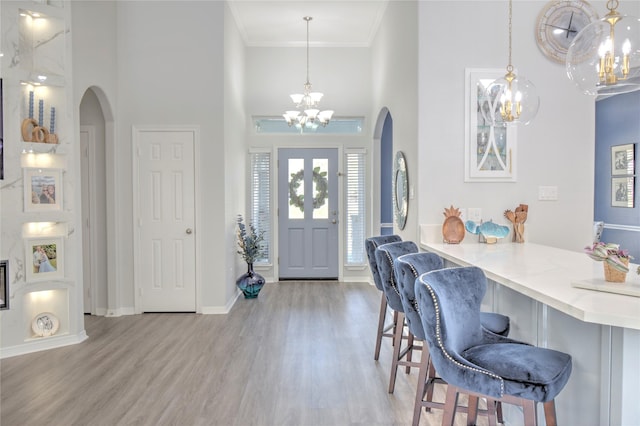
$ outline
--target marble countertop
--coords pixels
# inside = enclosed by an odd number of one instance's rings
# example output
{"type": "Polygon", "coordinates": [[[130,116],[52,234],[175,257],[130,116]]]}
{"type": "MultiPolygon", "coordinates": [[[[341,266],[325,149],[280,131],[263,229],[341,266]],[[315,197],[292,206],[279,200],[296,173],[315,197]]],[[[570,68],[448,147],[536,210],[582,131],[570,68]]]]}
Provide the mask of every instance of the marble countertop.
{"type": "MultiPolygon", "coordinates": [[[[522,244],[502,242],[496,244],[466,243],[456,245],[421,241],[420,245],[422,249],[439,254],[445,259],[462,266],[477,266],[483,269],[488,278],[498,283],[582,321],[606,325],[640,330],[640,297],[579,288],[571,284],[580,282],[605,283],[602,263],[594,261],[581,252],[560,249],[526,242],[522,244]]],[[[627,275],[627,285],[640,289],[640,277],[635,271],[638,265],[630,265],[630,271],[627,275]]]]}

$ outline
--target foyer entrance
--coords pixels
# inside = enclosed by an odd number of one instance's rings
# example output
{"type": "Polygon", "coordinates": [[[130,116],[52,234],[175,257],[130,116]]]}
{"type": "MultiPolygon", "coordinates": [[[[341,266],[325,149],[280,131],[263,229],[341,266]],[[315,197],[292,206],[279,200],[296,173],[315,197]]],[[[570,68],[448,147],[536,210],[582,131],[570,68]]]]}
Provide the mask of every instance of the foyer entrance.
{"type": "Polygon", "coordinates": [[[283,148],[278,150],[278,175],[279,279],[338,279],[338,174],[338,148],[316,149],[283,148]]]}

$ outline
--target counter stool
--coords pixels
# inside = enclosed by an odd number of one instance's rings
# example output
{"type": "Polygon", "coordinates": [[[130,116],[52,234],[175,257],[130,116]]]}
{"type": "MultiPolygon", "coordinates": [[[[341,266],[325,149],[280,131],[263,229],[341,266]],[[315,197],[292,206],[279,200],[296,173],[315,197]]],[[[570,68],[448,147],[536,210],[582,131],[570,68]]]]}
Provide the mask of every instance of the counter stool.
{"type": "Polygon", "coordinates": [[[376,249],[375,254],[381,281],[387,301],[388,306],[396,313],[393,330],[394,334],[393,343],[393,351],[388,393],[393,393],[397,374],[397,369],[401,365],[406,367],[406,373],[409,373],[411,367],[419,367],[419,363],[412,362],[412,354],[414,349],[421,350],[421,346],[414,346],[414,335],[409,331],[406,337],[407,345],[403,350],[402,345],[404,337],[405,318],[404,309],[401,301],[394,268],[394,260],[400,256],[411,253],[418,253],[418,246],[413,241],[404,241],[381,245],[376,249]]]}
{"type": "Polygon", "coordinates": [[[370,268],[376,288],[381,291],[381,300],[374,356],[375,361],[379,359],[379,354],[383,337],[393,337],[393,333],[389,332],[392,329],[398,315],[394,312],[394,318],[391,324],[385,325],[387,310],[387,301],[379,274],[375,255],[375,251],[378,246],[389,243],[402,241],[401,237],[397,235],[384,235],[367,238],[365,241],[365,246],[370,268]]]}
{"type": "Polygon", "coordinates": [[[442,425],[453,425],[459,393],[469,394],[467,424],[475,424],[478,398],[486,398],[489,406],[494,401],[519,405],[523,407],[524,425],[537,425],[535,403],[543,402],[547,426],[557,425],[554,400],[570,378],[572,363],[570,355],[550,349],[536,347],[489,332],[482,327],[480,320],[480,305],[486,291],[486,278],[482,270],[476,267],[461,267],[437,270],[423,274],[415,281],[415,294],[426,339],[433,364],[438,373],[448,384],[442,425]]]}
{"type": "MultiPolygon", "coordinates": [[[[433,386],[435,382],[446,383],[437,379],[429,355],[428,348],[425,344],[425,335],[415,297],[415,283],[417,278],[424,273],[443,268],[443,260],[435,253],[422,252],[400,256],[395,261],[395,271],[401,299],[407,324],[414,338],[423,342],[423,347],[419,369],[418,385],[415,398],[413,424],[418,426],[422,407],[428,411],[432,408],[443,408],[443,403],[432,402],[433,392],[433,386]]],[[[480,312],[480,322],[482,327],[494,333],[506,336],[509,331],[510,317],[496,313],[480,312]]]]}

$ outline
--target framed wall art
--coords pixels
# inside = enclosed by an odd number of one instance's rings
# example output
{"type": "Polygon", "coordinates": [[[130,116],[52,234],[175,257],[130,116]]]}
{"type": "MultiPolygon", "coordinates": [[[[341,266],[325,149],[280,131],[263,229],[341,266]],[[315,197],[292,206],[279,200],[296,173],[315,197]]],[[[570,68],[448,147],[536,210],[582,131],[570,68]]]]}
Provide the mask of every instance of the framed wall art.
{"type": "Polygon", "coordinates": [[[611,146],[611,173],[613,176],[618,175],[635,175],[635,163],[634,144],[627,144],[623,145],[611,146]]]}
{"type": "Polygon", "coordinates": [[[612,177],[611,194],[611,205],[614,207],[619,207],[634,208],[634,177],[612,177]]]}
{"type": "Polygon", "coordinates": [[[30,168],[24,168],[24,208],[26,212],[39,211],[61,210],[63,198],[62,171],[58,169],[30,168]]]}
{"type": "Polygon", "coordinates": [[[0,263],[0,310],[5,310],[9,308],[9,297],[10,295],[9,291],[8,270],[8,261],[3,259],[0,263]]]}
{"type": "Polygon", "coordinates": [[[465,182],[516,182],[516,126],[505,126],[501,119],[499,111],[499,101],[496,94],[492,95],[486,93],[486,89],[495,80],[504,76],[505,69],[465,69],[465,182]],[[484,117],[494,117],[493,121],[484,117]],[[485,115],[481,112],[485,108],[485,115]]]}
{"type": "Polygon", "coordinates": [[[55,279],[59,279],[64,277],[64,260],[63,237],[45,237],[43,238],[32,238],[26,239],[25,250],[25,255],[26,275],[27,281],[41,281],[55,279]]]}

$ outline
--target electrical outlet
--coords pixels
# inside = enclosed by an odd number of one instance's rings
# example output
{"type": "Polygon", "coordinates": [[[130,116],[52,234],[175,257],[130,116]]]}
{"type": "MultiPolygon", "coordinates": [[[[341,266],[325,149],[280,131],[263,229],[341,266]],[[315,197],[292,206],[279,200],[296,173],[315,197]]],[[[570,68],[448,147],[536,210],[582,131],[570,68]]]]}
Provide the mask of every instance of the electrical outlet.
{"type": "Polygon", "coordinates": [[[554,201],[558,200],[558,190],[557,186],[539,186],[538,191],[538,199],[542,201],[554,201]]]}
{"type": "Polygon", "coordinates": [[[467,210],[467,214],[468,220],[478,223],[482,220],[482,209],[480,208],[468,208],[467,210]]]}
{"type": "Polygon", "coordinates": [[[465,208],[459,208],[460,214],[460,218],[463,223],[467,221],[467,209],[465,208]]]}

